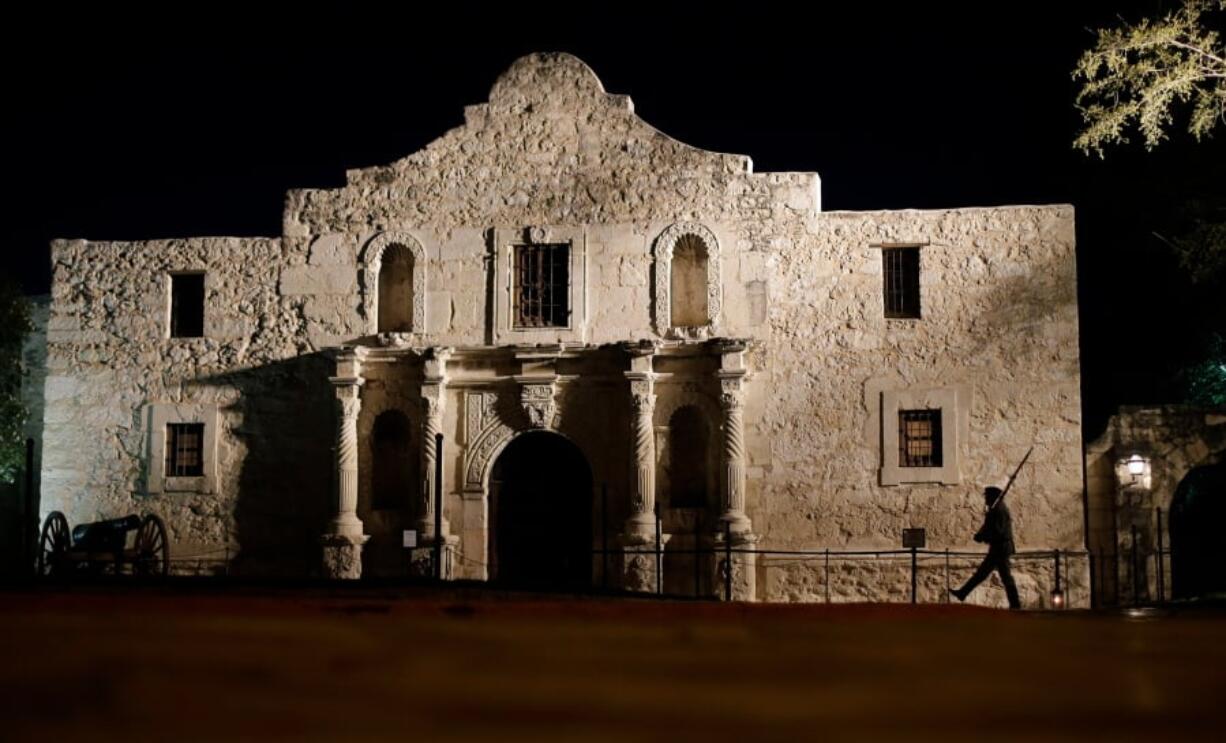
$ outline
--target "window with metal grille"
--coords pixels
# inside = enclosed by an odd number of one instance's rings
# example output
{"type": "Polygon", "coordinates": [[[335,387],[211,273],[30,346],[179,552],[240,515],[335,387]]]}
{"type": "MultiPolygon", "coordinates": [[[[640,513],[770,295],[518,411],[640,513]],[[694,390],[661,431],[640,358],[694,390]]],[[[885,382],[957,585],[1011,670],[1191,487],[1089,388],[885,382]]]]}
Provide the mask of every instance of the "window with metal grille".
{"type": "Polygon", "coordinates": [[[172,423],[167,425],[165,476],[172,477],[198,477],[203,475],[203,449],[204,423],[172,423]]]}
{"type": "Polygon", "coordinates": [[[204,273],[193,273],[191,274],[172,274],[171,280],[170,337],[175,338],[203,337],[204,303],[204,273]]]}
{"type": "Polygon", "coordinates": [[[895,247],[882,249],[884,284],[884,302],[885,318],[920,318],[919,247],[895,247]]]}
{"type": "Polygon", "coordinates": [[[943,467],[941,440],[941,410],[899,410],[899,467],[943,467]]]}
{"type": "Polygon", "coordinates": [[[514,246],[513,292],[515,328],[565,327],[569,326],[569,244],[528,244],[514,246]]]}

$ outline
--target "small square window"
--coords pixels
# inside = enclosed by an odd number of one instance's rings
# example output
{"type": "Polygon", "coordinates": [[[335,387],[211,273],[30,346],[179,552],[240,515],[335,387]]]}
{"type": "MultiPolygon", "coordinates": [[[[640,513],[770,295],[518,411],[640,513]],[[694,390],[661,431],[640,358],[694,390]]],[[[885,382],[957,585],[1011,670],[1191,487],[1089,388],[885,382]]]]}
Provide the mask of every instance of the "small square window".
{"type": "Polygon", "coordinates": [[[942,467],[941,410],[899,410],[899,467],[942,467]]]}
{"type": "Polygon", "coordinates": [[[193,273],[189,274],[171,274],[170,334],[171,338],[195,338],[203,336],[204,322],[204,273],[193,273]]]}
{"type": "Polygon", "coordinates": [[[919,247],[892,247],[882,249],[884,289],[884,313],[886,318],[920,318],[919,247]]]}
{"type": "Polygon", "coordinates": [[[570,318],[569,297],[569,244],[528,244],[514,246],[513,279],[514,324],[516,328],[568,327],[570,318]]]}
{"type": "Polygon", "coordinates": [[[204,423],[169,423],[166,432],[166,450],[165,477],[198,477],[203,475],[203,457],[204,423]]]}

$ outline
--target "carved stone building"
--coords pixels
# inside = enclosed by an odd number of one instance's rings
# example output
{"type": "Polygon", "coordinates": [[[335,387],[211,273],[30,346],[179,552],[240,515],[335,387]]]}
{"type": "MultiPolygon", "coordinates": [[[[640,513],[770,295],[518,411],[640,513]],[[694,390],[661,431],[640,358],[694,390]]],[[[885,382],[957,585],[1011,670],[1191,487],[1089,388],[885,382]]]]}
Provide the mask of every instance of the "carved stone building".
{"type": "MultiPolygon", "coordinates": [[[[434,472],[441,471],[443,551],[452,577],[655,587],[656,515],[660,513],[665,591],[715,592],[718,549],[733,540],[736,597],[762,600],[882,600],[906,591],[906,571],[889,559],[841,565],[832,576],[817,559],[776,557],[755,550],[896,549],[902,528],[927,527],[930,548],[968,549],[981,516],[981,486],[1001,480],[1032,444],[1013,507],[1020,549],[1084,548],[1079,371],[1073,214],[1069,205],[883,212],[823,212],[815,173],[755,173],[748,157],[704,151],[673,140],[636,117],[629,97],[606,93],[591,69],[569,54],[538,54],[519,59],[496,81],[487,102],[465,108],[465,123],[392,165],[350,171],[343,189],[290,191],[280,237],[53,243],[53,299],[49,323],[42,511],[63,510],[73,522],[149,509],[166,517],[180,570],[212,565],[242,573],[396,576],[421,568],[435,537],[434,472]]],[[[1050,589],[1050,564],[1018,564],[1024,599],[1041,604],[1050,589]]],[[[1084,571],[1073,564],[1071,601],[1088,601],[1084,571]]],[[[920,588],[933,601],[945,584],[929,569],[920,588]]],[[[977,598],[1000,604],[999,590],[977,598]]]]}

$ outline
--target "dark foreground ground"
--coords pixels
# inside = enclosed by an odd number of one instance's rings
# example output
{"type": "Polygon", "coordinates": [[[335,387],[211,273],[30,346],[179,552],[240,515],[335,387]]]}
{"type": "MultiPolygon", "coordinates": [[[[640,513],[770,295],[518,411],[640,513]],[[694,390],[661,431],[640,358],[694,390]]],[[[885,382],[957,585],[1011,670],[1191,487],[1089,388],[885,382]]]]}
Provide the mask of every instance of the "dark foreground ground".
{"type": "Polygon", "coordinates": [[[112,587],[0,590],[0,740],[77,741],[311,739],[675,741],[701,740],[1068,739],[1128,740],[1221,739],[1226,736],[1226,613],[1201,608],[1157,615],[1003,612],[954,606],[744,606],[605,598],[571,599],[462,590],[282,588],[112,587]]]}

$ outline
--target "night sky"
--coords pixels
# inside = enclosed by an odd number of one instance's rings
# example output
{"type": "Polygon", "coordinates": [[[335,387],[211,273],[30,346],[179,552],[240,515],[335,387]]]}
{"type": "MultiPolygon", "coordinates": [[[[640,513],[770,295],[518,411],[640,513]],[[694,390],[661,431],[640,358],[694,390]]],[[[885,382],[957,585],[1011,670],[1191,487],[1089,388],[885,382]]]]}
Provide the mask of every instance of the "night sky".
{"type": "Polygon", "coordinates": [[[201,235],[277,235],[287,188],[342,186],[346,169],[387,163],[410,153],[462,121],[462,106],[483,101],[497,75],[516,57],[532,51],[569,50],[590,64],[610,92],[630,94],[641,117],[667,134],[696,147],[750,155],[757,170],[817,171],[822,177],[823,209],[929,208],[1071,201],[1077,208],[1085,434],[1094,438],[1115,405],[1178,400],[1174,372],[1199,353],[1204,334],[1222,323],[1222,302],[1190,282],[1152,231],[1167,234],[1182,224],[1191,200],[1226,200],[1226,128],[1199,145],[1180,132],[1153,154],[1136,144],[1110,152],[1105,163],[1070,149],[1078,122],[1070,71],[1092,28],[1172,5],[1148,2],[989,3],[893,8],[876,2],[840,10],[820,4],[754,8],[754,18],[706,5],[690,15],[622,4],[578,15],[579,4],[517,14],[465,5],[447,15],[409,11],[393,16],[351,9],[282,11],[271,18],[200,13],[172,19],[144,13],[43,11],[42,17],[8,23],[0,49],[6,106],[2,118],[6,198],[2,267],[33,294],[48,290],[48,241],[53,238],[138,239],[201,235]]]}

